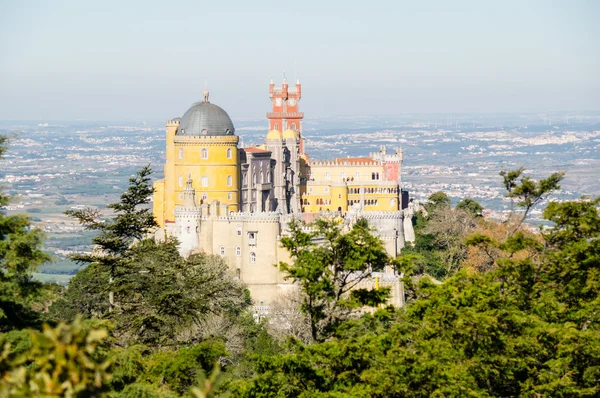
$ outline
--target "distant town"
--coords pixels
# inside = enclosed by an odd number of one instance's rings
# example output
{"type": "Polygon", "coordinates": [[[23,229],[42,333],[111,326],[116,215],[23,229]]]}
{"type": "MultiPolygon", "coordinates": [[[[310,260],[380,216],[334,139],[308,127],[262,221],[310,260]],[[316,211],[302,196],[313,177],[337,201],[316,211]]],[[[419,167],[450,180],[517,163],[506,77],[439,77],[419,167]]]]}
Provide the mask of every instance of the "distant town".
{"type": "MultiPolygon", "coordinates": [[[[385,145],[391,148],[402,146],[404,150],[403,186],[409,190],[411,198],[424,201],[434,192],[443,191],[455,201],[465,198],[475,199],[485,207],[487,216],[501,218],[510,206],[498,172],[523,166],[533,177],[543,177],[555,171],[567,171],[562,188],[551,200],[571,200],[584,195],[600,195],[600,125],[597,114],[567,115],[491,115],[367,117],[349,117],[305,120],[303,135],[312,159],[367,155],[385,145]]],[[[46,280],[66,280],[51,275],[74,274],[79,266],[66,259],[69,254],[90,250],[93,234],[63,214],[67,210],[91,206],[106,212],[105,206],[117,200],[128,184],[128,178],[144,165],[152,164],[156,179],[162,178],[165,142],[164,122],[146,123],[142,122],[112,123],[75,121],[67,122],[0,122],[0,132],[11,137],[9,151],[0,163],[0,183],[16,199],[3,210],[11,214],[28,213],[35,224],[48,234],[47,248],[57,261],[42,267],[46,280]]],[[[262,144],[267,127],[262,119],[235,121],[236,131],[245,146],[262,144]]],[[[543,204],[532,212],[535,221],[541,214],[543,204]]]]}

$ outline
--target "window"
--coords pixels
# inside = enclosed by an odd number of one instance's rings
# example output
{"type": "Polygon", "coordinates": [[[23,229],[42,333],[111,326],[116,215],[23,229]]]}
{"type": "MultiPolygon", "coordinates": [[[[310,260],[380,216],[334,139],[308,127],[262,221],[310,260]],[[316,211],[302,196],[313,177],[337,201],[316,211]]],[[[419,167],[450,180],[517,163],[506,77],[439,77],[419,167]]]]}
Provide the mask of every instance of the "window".
{"type": "Polygon", "coordinates": [[[271,181],[271,176],[270,171],[267,171],[267,178],[266,183],[270,183],[271,181]]]}
{"type": "Polygon", "coordinates": [[[242,229],[241,225],[237,225],[237,235],[240,236],[242,235],[242,229]]]}
{"type": "Polygon", "coordinates": [[[207,176],[203,176],[201,179],[201,186],[204,187],[208,187],[208,178],[207,176]]]}
{"type": "Polygon", "coordinates": [[[228,186],[232,186],[232,177],[233,176],[229,175],[227,177],[227,184],[228,186]]]}
{"type": "Polygon", "coordinates": [[[340,175],[340,179],[343,181],[345,178],[345,172],[341,172],[340,175]]]}
{"type": "Polygon", "coordinates": [[[180,175],[178,179],[179,186],[182,187],[183,187],[183,176],[180,175]]]}
{"type": "Polygon", "coordinates": [[[255,231],[251,231],[253,232],[248,232],[248,244],[251,245],[256,245],[257,243],[257,232],[255,231]]]}
{"type": "Polygon", "coordinates": [[[256,172],[253,172],[253,175],[252,180],[253,184],[256,184],[257,180],[256,176],[256,172]]]}
{"type": "Polygon", "coordinates": [[[292,130],[296,130],[296,123],[292,123],[292,130]]]}
{"type": "Polygon", "coordinates": [[[208,150],[206,148],[202,148],[201,151],[201,158],[204,159],[208,159],[208,150]]]}
{"type": "Polygon", "coordinates": [[[225,255],[225,248],[224,246],[220,246],[219,251],[220,255],[223,256],[225,255]]]}
{"type": "Polygon", "coordinates": [[[190,231],[190,226],[187,226],[186,229],[186,233],[188,233],[189,235],[190,231]]]}
{"type": "Polygon", "coordinates": [[[395,199],[390,199],[389,203],[390,207],[396,206],[395,205],[395,199]]]}
{"type": "Polygon", "coordinates": [[[360,177],[360,172],[356,172],[355,175],[355,177],[358,181],[360,177]]]}
{"type": "Polygon", "coordinates": [[[253,252],[251,252],[250,255],[250,263],[252,264],[256,263],[256,254],[253,252]]]}
{"type": "Polygon", "coordinates": [[[182,200],[183,198],[183,194],[181,193],[179,193],[179,200],[182,200]]]}
{"type": "Polygon", "coordinates": [[[259,181],[261,184],[264,183],[263,173],[261,170],[260,175],[260,179],[259,181]]]}
{"type": "Polygon", "coordinates": [[[326,172],[325,174],[325,178],[326,180],[330,180],[331,177],[329,172],[326,172]]]}
{"type": "Polygon", "coordinates": [[[276,124],[275,122],[274,127],[275,130],[279,130],[279,126],[277,122],[276,124]]]}
{"type": "Polygon", "coordinates": [[[329,187],[325,187],[324,190],[325,193],[329,193],[329,187]]]}
{"type": "Polygon", "coordinates": [[[208,197],[207,193],[203,193],[202,196],[202,200],[205,201],[209,198],[208,197]]]}
{"type": "Polygon", "coordinates": [[[184,153],[183,148],[180,148],[178,153],[179,155],[179,159],[183,159],[184,157],[184,153]]]}
{"type": "Polygon", "coordinates": [[[232,194],[230,191],[228,194],[228,200],[232,200],[232,194]]]}
{"type": "Polygon", "coordinates": [[[237,246],[236,249],[236,256],[240,257],[241,255],[241,247],[237,246]]]}
{"type": "Polygon", "coordinates": [[[311,187],[309,187],[309,193],[312,193],[313,192],[313,188],[311,187]]]}
{"type": "Polygon", "coordinates": [[[232,157],[232,152],[231,148],[228,148],[227,151],[227,159],[231,159],[232,157]]]}

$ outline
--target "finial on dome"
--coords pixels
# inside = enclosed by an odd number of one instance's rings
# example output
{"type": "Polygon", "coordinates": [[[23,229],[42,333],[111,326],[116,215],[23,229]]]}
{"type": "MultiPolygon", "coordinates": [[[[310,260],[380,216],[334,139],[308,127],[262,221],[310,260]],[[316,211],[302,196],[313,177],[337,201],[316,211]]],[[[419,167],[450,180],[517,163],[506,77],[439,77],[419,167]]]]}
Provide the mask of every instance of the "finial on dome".
{"type": "Polygon", "coordinates": [[[206,76],[205,78],[205,88],[203,93],[204,97],[204,102],[209,102],[209,97],[208,84],[208,80],[206,76]]]}

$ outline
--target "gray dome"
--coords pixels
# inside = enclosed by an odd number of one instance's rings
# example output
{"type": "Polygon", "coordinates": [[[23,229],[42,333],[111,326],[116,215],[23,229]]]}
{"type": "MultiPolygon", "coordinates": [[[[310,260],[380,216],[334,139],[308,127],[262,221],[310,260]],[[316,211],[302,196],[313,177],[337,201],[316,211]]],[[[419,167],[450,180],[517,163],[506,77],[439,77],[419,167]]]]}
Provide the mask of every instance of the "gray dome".
{"type": "Polygon", "coordinates": [[[223,136],[234,135],[235,130],[232,122],[228,114],[220,107],[205,101],[194,103],[186,112],[181,119],[177,135],[192,136],[223,136]]]}

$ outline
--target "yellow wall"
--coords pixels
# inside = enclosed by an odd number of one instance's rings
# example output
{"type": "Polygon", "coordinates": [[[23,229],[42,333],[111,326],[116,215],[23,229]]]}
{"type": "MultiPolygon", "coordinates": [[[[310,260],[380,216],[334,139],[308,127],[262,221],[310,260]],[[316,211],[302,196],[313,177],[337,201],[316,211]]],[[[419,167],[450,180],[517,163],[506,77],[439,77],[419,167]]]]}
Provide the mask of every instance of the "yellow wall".
{"type": "Polygon", "coordinates": [[[239,137],[235,136],[215,136],[197,137],[179,136],[175,135],[178,125],[178,121],[169,121],[166,128],[167,140],[165,171],[164,183],[155,183],[154,206],[155,216],[159,225],[164,226],[165,221],[174,221],[174,213],[175,207],[183,204],[183,191],[189,175],[192,179],[192,185],[196,192],[196,201],[198,205],[202,202],[203,194],[207,195],[207,203],[217,200],[224,204],[230,205],[230,211],[239,211],[239,155],[237,146],[239,137]],[[202,177],[207,177],[208,184],[204,187],[202,183],[202,177]],[[207,150],[207,157],[203,159],[203,149],[207,150]],[[158,203],[163,203],[162,208],[158,203]],[[230,157],[227,156],[230,149],[230,157]]]}
{"type": "Polygon", "coordinates": [[[159,226],[164,227],[164,179],[154,181],[153,209],[153,213],[156,221],[159,226]]]}
{"type": "Polygon", "coordinates": [[[379,181],[361,182],[333,183],[314,181],[308,181],[302,192],[302,207],[304,212],[315,213],[321,211],[338,211],[340,207],[344,214],[353,203],[359,203],[362,197],[361,190],[364,190],[364,211],[396,211],[399,209],[398,194],[400,188],[395,182],[379,181]]]}
{"type": "Polygon", "coordinates": [[[355,182],[360,181],[372,181],[372,173],[379,173],[380,179],[383,179],[383,169],[380,164],[370,165],[342,165],[344,164],[321,165],[312,163],[308,171],[310,172],[310,180],[317,181],[324,181],[341,182],[343,178],[348,179],[354,179],[355,182]],[[328,172],[330,176],[326,176],[328,172]]]}

